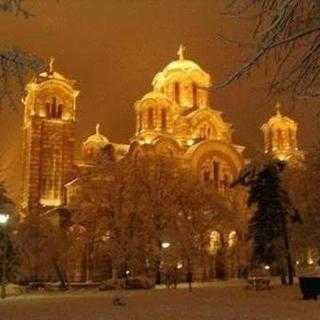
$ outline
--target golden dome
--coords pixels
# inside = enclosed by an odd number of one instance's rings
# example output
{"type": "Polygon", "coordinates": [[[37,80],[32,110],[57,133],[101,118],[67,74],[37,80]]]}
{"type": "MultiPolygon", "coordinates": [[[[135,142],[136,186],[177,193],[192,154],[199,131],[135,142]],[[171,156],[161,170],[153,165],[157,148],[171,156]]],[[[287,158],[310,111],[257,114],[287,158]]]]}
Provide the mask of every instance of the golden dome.
{"type": "Polygon", "coordinates": [[[160,100],[169,100],[169,98],[163,93],[159,91],[155,90],[153,91],[152,91],[144,95],[142,99],[139,101],[149,100],[147,99],[160,100]]]}
{"type": "Polygon", "coordinates": [[[100,132],[100,126],[101,125],[97,124],[96,129],[96,133],[88,137],[86,141],[83,143],[83,147],[82,149],[84,157],[88,160],[96,158],[105,148],[106,146],[110,144],[109,140],[103,135],[100,132]]]}
{"type": "Polygon", "coordinates": [[[291,127],[297,127],[297,123],[292,119],[286,116],[282,115],[281,110],[280,112],[281,106],[280,102],[275,105],[276,114],[269,119],[267,123],[262,126],[263,131],[266,127],[272,128],[277,127],[284,127],[282,126],[291,127]]]}
{"type": "Polygon", "coordinates": [[[181,74],[185,74],[191,78],[195,77],[197,74],[197,80],[203,83],[203,85],[209,87],[211,84],[211,80],[210,75],[205,72],[198,64],[191,60],[184,59],[184,47],[180,46],[178,53],[179,59],[176,60],[168,64],[161,72],[157,73],[153,80],[152,84],[155,89],[161,89],[165,83],[169,81],[177,75],[181,74]]]}
{"type": "Polygon", "coordinates": [[[102,148],[109,144],[109,140],[103,135],[100,132],[100,124],[97,124],[96,127],[96,133],[88,137],[87,140],[82,144],[86,145],[90,144],[94,144],[98,147],[102,148]]]}

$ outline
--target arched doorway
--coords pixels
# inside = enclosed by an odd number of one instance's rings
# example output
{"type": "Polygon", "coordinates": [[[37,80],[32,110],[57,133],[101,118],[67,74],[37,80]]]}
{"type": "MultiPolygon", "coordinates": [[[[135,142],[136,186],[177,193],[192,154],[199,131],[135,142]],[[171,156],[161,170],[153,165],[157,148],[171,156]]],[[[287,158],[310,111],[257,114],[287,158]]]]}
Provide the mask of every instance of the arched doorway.
{"type": "Polygon", "coordinates": [[[209,254],[209,279],[214,279],[216,278],[220,279],[225,278],[225,266],[223,238],[221,233],[215,230],[214,230],[210,233],[209,242],[208,252],[209,254]]]}

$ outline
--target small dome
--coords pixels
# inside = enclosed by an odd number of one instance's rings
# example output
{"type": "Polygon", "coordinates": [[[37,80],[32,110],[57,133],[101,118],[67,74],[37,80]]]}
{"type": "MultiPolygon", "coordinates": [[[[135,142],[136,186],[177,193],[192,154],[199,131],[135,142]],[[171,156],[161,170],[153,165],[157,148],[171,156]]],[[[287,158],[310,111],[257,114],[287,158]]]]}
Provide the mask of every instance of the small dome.
{"type": "Polygon", "coordinates": [[[104,136],[100,133],[100,126],[101,125],[97,124],[96,129],[96,133],[88,137],[86,141],[83,144],[83,150],[84,158],[88,159],[95,158],[104,150],[106,146],[110,144],[109,140],[104,136]]]}
{"type": "Polygon", "coordinates": [[[280,110],[281,108],[281,104],[279,103],[278,102],[275,108],[276,110],[276,114],[269,119],[267,123],[262,126],[262,129],[266,127],[267,126],[270,128],[282,126],[292,127],[296,127],[297,126],[296,122],[292,119],[286,116],[284,116],[282,115],[280,110]]]}
{"type": "Polygon", "coordinates": [[[155,90],[150,92],[146,94],[145,94],[141,100],[141,101],[149,99],[160,100],[169,100],[169,98],[164,94],[159,91],[155,90]]]}

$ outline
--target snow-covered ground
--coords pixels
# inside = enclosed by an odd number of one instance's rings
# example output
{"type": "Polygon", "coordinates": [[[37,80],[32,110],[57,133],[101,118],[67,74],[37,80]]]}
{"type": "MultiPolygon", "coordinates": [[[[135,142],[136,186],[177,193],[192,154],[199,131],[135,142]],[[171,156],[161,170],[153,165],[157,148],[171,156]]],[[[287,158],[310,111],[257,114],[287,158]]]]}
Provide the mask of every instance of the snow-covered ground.
{"type": "Polygon", "coordinates": [[[316,320],[320,320],[320,301],[302,301],[298,286],[291,287],[274,286],[271,290],[257,292],[244,289],[245,283],[238,281],[229,281],[198,285],[190,294],[183,285],[180,289],[164,289],[145,291],[128,291],[124,293],[127,305],[121,307],[113,306],[112,299],[114,292],[82,291],[62,293],[38,294],[32,294],[10,298],[0,301],[0,320],[124,320],[201,320],[316,320]]]}

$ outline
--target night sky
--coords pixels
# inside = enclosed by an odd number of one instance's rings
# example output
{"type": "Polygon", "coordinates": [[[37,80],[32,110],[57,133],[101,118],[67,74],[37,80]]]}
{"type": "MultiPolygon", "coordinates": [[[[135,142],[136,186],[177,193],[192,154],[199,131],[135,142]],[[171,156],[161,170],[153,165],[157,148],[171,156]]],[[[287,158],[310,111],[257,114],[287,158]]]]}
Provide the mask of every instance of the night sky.
{"type": "MultiPolygon", "coordinates": [[[[237,40],[248,40],[250,27],[223,14],[223,0],[62,0],[58,3],[54,0],[37,1],[29,0],[29,8],[35,16],[28,19],[2,14],[0,28],[0,46],[5,47],[15,46],[47,59],[51,56],[56,57],[55,70],[77,81],[77,85],[80,90],[77,107],[77,144],[76,157],[80,157],[80,144],[89,135],[93,133],[96,123],[101,122],[101,132],[114,142],[126,143],[134,131],[134,102],[150,91],[153,77],[169,63],[177,58],[176,54],[179,44],[183,43],[186,48],[185,58],[193,60],[212,76],[214,83],[222,81],[244,61],[246,51],[233,44],[226,43],[218,39],[217,34],[222,34],[231,39],[237,40]]],[[[273,105],[278,96],[270,100],[266,98],[265,80],[268,74],[262,69],[248,79],[244,79],[226,88],[213,91],[211,95],[212,107],[224,112],[224,119],[234,125],[234,142],[247,147],[246,156],[248,157],[263,148],[262,136],[259,126],[274,113],[273,105]]],[[[1,118],[1,136],[2,166],[7,176],[7,182],[16,199],[19,196],[18,180],[20,180],[22,107],[12,111],[2,105],[1,118]]],[[[309,150],[315,142],[318,129],[316,119],[317,106],[298,100],[294,108],[289,98],[281,97],[284,112],[299,121],[299,141],[304,150],[309,150]]]]}

